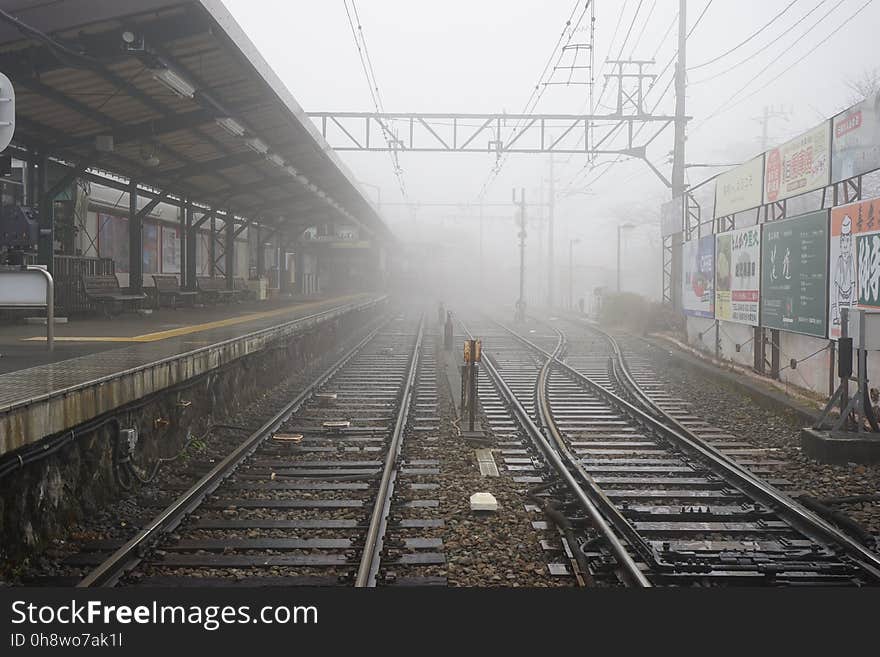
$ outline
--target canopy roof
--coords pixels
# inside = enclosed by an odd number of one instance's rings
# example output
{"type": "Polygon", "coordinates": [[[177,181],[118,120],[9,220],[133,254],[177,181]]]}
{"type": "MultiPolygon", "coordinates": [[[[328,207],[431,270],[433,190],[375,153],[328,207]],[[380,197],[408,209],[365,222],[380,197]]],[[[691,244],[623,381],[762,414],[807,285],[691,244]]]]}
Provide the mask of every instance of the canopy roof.
{"type": "Polygon", "coordinates": [[[97,180],[102,171],[147,187],[146,195],[183,199],[259,222],[304,227],[331,220],[357,224],[380,238],[389,231],[348,170],[219,0],[7,0],[0,14],[0,70],[10,77],[16,91],[17,119],[13,148],[46,154],[97,180]],[[104,136],[113,136],[112,153],[107,151],[104,136]]]}

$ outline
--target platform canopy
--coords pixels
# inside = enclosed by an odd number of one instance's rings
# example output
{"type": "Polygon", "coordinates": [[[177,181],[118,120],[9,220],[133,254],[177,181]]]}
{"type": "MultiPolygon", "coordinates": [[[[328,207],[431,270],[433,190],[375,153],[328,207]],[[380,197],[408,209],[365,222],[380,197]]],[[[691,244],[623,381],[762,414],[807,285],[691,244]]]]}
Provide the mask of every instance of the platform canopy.
{"type": "Polygon", "coordinates": [[[378,238],[389,236],[387,228],[348,170],[219,0],[6,0],[0,9],[0,70],[12,79],[17,99],[17,127],[11,151],[18,157],[46,156],[69,167],[67,177],[83,176],[110,185],[139,184],[138,195],[173,201],[183,199],[223,214],[229,209],[241,221],[302,228],[326,222],[354,223],[378,238]]]}

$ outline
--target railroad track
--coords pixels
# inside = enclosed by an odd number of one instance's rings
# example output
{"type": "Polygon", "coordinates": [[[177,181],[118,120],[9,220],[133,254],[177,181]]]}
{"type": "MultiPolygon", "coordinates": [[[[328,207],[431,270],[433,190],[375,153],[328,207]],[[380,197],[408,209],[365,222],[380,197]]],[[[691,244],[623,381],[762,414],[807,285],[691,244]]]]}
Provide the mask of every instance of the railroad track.
{"type": "Polygon", "coordinates": [[[629,585],[860,585],[880,583],[880,557],[783,493],[758,475],[772,475],[773,455],[753,453],[728,434],[721,433],[655,387],[644,370],[632,372],[616,339],[579,327],[574,331],[538,322],[517,326],[515,331],[485,319],[468,327],[483,338],[488,392],[484,405],[489,424],[510,422],[511,408],[519,431],[526,434],[533,445],[550,444],[556,457],[541,448],[504,456],[505,464],[524,484],[565,480],[565,491],[551,486],[540,493],[546,500],[557,494],[569,524],[583,530],[566,541],[568,552],[579,550],[589,563],[586,577],[605,581],[610,570],[629,585]]]}
{"type": "Polygon", "coordinates": [[[438,502],[429,498],[440,469],[435,439],[438,422],[433,340],[427,340],[424,320],[400,316],[373,331],[246,438],[229,454],[122,546],[95,543],[67,560],[68,565],[93,568],[78,586],[150,585],[165,586],[245,584],[259,586],[332,585],[374,586],[394,584],[443,584],[445,579],[436,574],[445,563],[441,540],[442,520],[434,517],[438,502]]]}

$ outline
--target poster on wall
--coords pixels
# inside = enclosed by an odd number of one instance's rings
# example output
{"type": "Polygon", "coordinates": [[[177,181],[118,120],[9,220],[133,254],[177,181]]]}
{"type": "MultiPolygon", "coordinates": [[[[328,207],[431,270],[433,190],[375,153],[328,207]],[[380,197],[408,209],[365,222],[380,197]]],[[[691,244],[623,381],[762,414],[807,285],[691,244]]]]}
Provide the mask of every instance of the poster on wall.
{"type": "Polygon", "coordinates": [[[759,322],[759,310],[761,234],[761,226],[753,226],[717,235],[715,254],[716,277],[715,284],[715,317],[718,319],[757,326],[759,322]]]}
{"type": "Polygon", "coordinates": [[[143,226],[143,242],[142,246],[143,250],[143,254],[142,258],[143,266],[142,270],[144,274],[152,274],[158,272],[158,259],[159,255],[158,246],[158,225],[151,223],[145,223],[143,226]]]}
{"type": "Polygon", "coordinates": [[[699,317],[714,318],[715,312],[714,271],[714,263],[715,235],[709,235],[698,239],[682,243],[682,252],[683,273],[682,282],[682,304],[685,314],[699,317]]]}
{"type": "Polygon", "coordinates": [[[763,194],[764,168],[764,154],[747,162],[719,176],[716,181],[714,216],[716,218],[755,208],[762,204],[763,194]]]}
{"type": "Polygon", "coordinates": [[[822,188],[830,183],[830,147],[831,121],[826,121],[815,128],[766,153],[764,184],[764,203],[771,203],[822,188]]]}
{"type": "Polygon", "coordinates": [[[760,297],[761,323],[765,327],[826,338],[827,333],[828,255],[829,221],[828,211],[819,211],[780,221],[764,224],[762,236],[761,283],[760,297]]]}
{"type": "Polygon", "coordinates": [[[164,273],[180,273],[180,246],[179,229],[166,226],[162,226],[161,231],[162,236],[161,251],[161,258],[162,264],[161,271],[164,273]]]}
{"type": "Polygon", "coordinates": [[[831,210],[829,301],[829,337],[835,339],[841,336],[841,308],[880,309],[880,197],[835,208],[831,210]]]}
{"type": "Polygon", "coordinates": [[[880,168],[880,90],[859,103],[839,114],[833,119],[832,142],[832,182],[839,182],[880,168]]]}

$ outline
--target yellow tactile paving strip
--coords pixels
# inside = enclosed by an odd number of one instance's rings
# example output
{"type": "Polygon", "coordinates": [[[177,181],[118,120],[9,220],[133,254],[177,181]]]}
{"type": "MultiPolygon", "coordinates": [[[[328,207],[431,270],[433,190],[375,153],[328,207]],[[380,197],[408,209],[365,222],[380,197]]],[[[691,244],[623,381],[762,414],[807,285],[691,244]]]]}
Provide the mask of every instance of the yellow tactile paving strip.
{"type": "MultiPolygon", "coordinates": [[[[56,336],[55,340],[61,342],[110,342],[133,343],[147,343],[181,336],[253,321],[285,314],[297,310],[301,310],[323,305],[333,302],[346,303],[365,296],[361,294],[356,294],[326,300],[297,304],[274,310],[254,313],[200,324],[179,327],[177,328],[134,336],[111,336],[97,337],[75,336],[56,336]]],[[[21,339],[24,341],[46,341],[46,336],[37,336],[21,339]]]]}

